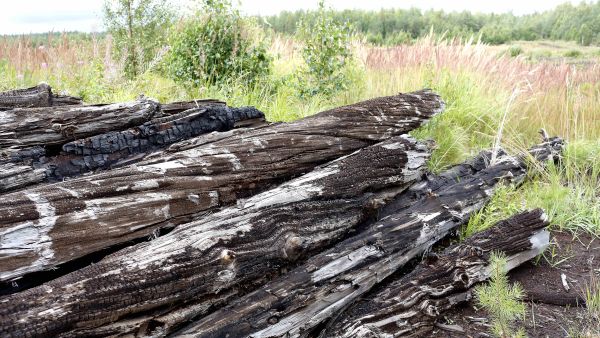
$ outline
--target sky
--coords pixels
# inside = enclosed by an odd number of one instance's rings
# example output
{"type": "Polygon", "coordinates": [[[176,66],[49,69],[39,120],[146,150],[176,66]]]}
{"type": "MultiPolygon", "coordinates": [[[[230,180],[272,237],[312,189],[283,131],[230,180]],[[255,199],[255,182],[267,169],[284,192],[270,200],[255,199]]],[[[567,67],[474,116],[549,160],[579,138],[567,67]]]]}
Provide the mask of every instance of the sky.
{"type": "MultiPolygon", "coordinates": [[[[0,13],[0,34],[21,34],[47,32],[78,31],[90,32],[103,30],[102,19],[102,6],[105,0],[32,0],[10,1],[4,0],[0,13]]],[[[442,9],[448,11],[456,11],[469,10],[475,12],[492,12],[497,13],[510,11],[517,15],[532,13],[551,9],[564,2],[580,3],[580,0],[504,0],[500,1],[472,0],[330,0],[326,3],[335,9],[366,9],[375,10],[383,8],[399,8],[442,9]]],[[[245,13],[251,15],[272,15],[284,10],[291,10],[316,8],[317,0],[290,1],[278,0],[240,0],[239,8],[245,13]]],[[[179,7],[185,8],[191,0],[172,0],[179,7]]]]}

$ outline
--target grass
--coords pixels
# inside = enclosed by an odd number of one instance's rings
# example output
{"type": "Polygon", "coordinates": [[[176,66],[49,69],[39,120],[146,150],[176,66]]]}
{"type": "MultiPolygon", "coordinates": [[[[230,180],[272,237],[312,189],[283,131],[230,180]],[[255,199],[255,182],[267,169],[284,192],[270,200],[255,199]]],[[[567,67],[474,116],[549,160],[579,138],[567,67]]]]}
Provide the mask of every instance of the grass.
{"type": "MultiPolygon", "coordinates": [[[[498,143],[510,151],[520,151],[539,141],[538,130],[543,127],[552,135],[563,136],[568,142],[564,165],[540,172],[521,188],[503,187],[493,198],[489,206],[474,217],[462,231],[463,237],[482,230],[499,219],[524,208],[541,207],[547,210],[555,227],[562,230],[585,231],[600,235],[600,204],[598,200],[600,165],[600,107],[600,64],[571,65],[566,59],[561,62],[540,60],[533,62],[521,57],[499,56],[498,48],[470,41],[450,41],[427,37],[413,44],[381,48],[355,43],[353,49],[355,60],[347,71],[352,83],[348,90],[328,99],[318,96],[302,99],[297,94],[291,79],[302,63],[295,40],[272,36],[270,52],[275,58],[272,74],[252,89],[235,83],[219,86],[185,87],[150,70],[133,81],[123,78],[121,61],[112,59],[112,44],[110,37],[71,41],[65,36],[59,38],[49,35],[45,47],[35,47],[27,37],[19,39],[0,39],[0,90],[34,85],[43,80],[61,91],[80,96],[89,104],[133,100],[141,93],[165,101],[208,97],[226,100],[231,106],[252,105],[264,111],[270,121],[291,121],[330,108],[369,98],[410,91],[428,87],[438,92],[447,103],[446,111],[412,134],[421,139],[434,139],[437,145],[429,164],[430,170],[438,172],[498,143]]],[[[534,48],[553,49],[563,53],[575,48],[562,42],[544,42],[528,43],[514,42],[527,54],[534,48]]],[[[591,48],[582,50],[583,59],[597,52],[591,48]]]]}

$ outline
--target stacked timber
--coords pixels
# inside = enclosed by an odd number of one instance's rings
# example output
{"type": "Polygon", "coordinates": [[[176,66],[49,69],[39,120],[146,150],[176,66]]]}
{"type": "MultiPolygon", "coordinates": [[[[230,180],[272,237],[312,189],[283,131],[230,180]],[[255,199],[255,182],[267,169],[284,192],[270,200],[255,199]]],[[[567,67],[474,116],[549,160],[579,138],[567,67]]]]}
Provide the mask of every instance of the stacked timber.
{"type": "Polygon", "coordinates": [[[407,334],[422,335],[435,326],[440,313],[469,298],[472,286],[489,278],[489,251],[505,251],[513,268],[542,251],[549,240],[542,210],[534,210],[513,216],[485,232],[429,258],[404,277],[397,275],[482,208],[501,184],[520,184],[527,176],[528,166],[558,160],[564,143],[559,138],[546,139],[523,154],[512,155],[500,150],[486,151],[437,175],[426,172],[431,149],[406,134],[444,110],[444,101],[429,89],[364,101],[326,111],[292,123],[264,123],[264,115],[253,107],[234,108],[213,99],[161,104],[145,97],[130,103],[93,106],[24,106],[0,112],[0,152],[5,152],[0,175],[0,278],[5,296],[0,297],[0,336],[47,336],[71,337],[88,336],[303,337],[321,336],[382,337],[407,334]],[[91,255],[98,258],[94,264],[84,263],[91,255]]]}

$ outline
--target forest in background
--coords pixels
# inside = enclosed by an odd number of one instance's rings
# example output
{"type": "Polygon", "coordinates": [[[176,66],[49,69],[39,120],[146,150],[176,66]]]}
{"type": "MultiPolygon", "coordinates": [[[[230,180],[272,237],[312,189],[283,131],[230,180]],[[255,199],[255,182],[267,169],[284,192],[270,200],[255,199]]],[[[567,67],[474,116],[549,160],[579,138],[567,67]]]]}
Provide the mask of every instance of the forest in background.
{"type": "MultiPolygon", "coordinates": [[[[495,14],[464,12],[447,12],[439,10],[399,9],[383,9],[378,11],[352,10],[334,11],[333,15],[337,20],[350,22],[356,33],[364,36],[368,42],[380,45],[395,45],[409,42],[427,35],[431,32],[445,35],[450,38],[468,38],[480,35],[483,42],[491,44],[502,44],[517,40],[531,41],[540,40],[559,40],[574,41],[581,45],[600,45],[600,1],[576,4],[565,3],[550,11],[520,16],[511,13],[495,14]]],[[[299,20],[312,12],[300,10],[293,12],[285,11],[277,15],[263,18],[262,23],[279,33],[294,34],[299,20]]]]}

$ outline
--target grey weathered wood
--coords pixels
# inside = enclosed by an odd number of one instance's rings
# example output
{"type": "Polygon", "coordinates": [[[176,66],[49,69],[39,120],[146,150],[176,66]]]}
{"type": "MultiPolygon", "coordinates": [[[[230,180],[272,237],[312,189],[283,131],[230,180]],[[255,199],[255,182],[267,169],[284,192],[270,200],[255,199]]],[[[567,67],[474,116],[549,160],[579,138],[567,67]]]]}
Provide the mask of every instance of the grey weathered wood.
{"type": "Polygon", "coordinates": [[[36,146],[50,146],[61,145],[69,141],[116,130],[120,130],[139,125],[159,115],[159,103],[148,99],[138,101],[98,106],[72,106],[29,108],[17,108],[6,111],[0,111],[0,160],[9,158],[12,152],[36,146]]]}
{"type": "Polygon", "coordinates": [[[80,98],[62,95],[53,94],[50,86],[44,83],[40,83],[39,85],[31,88],[11,90],[4,92],[0,92],[0,110],[8,110],[19,107],[23,108],[30,107],[49,107],[54,106],[77,105],[83,104],[80,98]]]}
{"type": "Polygon", "coordinates": [[[221,292],[239,285],[249,286],[278,272],[279,266],[285,266],[335,241],[371,215],[382,201],[399,193],[422,175],[429,153],[425,146],[406,136],[399,136],[340,158],[275,188],[241,201],[237,205],[176,228],[173,232],[149,242],[142,243],[113,254],[99,262],[40,286],[0,300],[0,335],[89,335],[84,329],[112,323],[119,318],[187,301],[192,297],[220,297],[221,292]]]}
{"type": "Polygon", "coordinates": [[[446,311],[472,298],[472,286],[487,280],[491,276],[490,261],[491,252],[503,252],[507,257],[507,271],[512,269],[542,253],[549,244],[549,233],[545,228],[548,224],[546,215],[540,208],[532,211],[522,212],[499,222],[491,228],[450,247],[438,254],[431,255],[412,272],[406,276],[384,283],[381,291],[366,296],[364,300],[359,301],[338,317],[335,323],[330,324],[330,329],[322,336],[343,338],[410,337],[422,337],[429,336],[434,328],[437,320],[441,318],[446,311]]]}
{"type": "Polygon", "coordinates": [[[292,123],[271,125],[235,135],[206,144],[207,136],[171,145],[168,150],[156,153],[138,164],[49,185],[43,185],[0,196],[0,280],[11,280],[29,272],[44,270],[112,245],[147,236],[162,227],[170,227],[187,222],[207,211],[226,205],[289,178],[312,170],[315,166],[348,154],[356,150],[414,129],[443,109],[443,102],[438,95],[427,91],[412,93],[374,99],[330,110],[292,123]]]}
{"type": "MultiPolygon", "coordinates": [[[[171,144],[203,134],[215,131],[227,131],[239,125],[250,126],[257,126],[265,124],[263,113],[252,107],[232,108],[222,104],[211,105],[205,104],[199,107],[163,117],[158,117],[130,129],[113,131],[69,142],[62,145],[62,150],[58,155],[49,157],[44,149],[40,147],[30,148],[11,154],[11,164],[18,164],[19,170],[13,170],[10,175],[0,176],[0,193],[18,189],[41,182],[54,182],[95,170],[108,169],[138,162],[151,152],[167,147],[171,144]],[[42,172],[43,175],[31,175],[31,172],[42,172]],[[32,149],[37,151],[32,154],[32,149]]],[[[0,167],[4,165],[0,161],[0,167]]]]}
{"type": "MultiPolygon", "coordinates": [[[[416,184],[406,193],[400,196],[383,211],[386,216],[363,232],[347,239],[330,249],[312,257],[304,264],[280,278],[268,283],[256,291],[235,300],[228,306],[201,319],[178,332],[177,336],[210,337],[307,337],[319,325],[326,322],[412,259],[426,251],[437,241],[461,224],[467,221],[471,213],[480,209],[500,182],[517,183],[525,178],[526,172],[525,159],[504,154],[498,157],[497,162],[489,166],[484,165],[491,157],[491,153],[484,153],[474,161],[454,168],[440,176],[416,184]]],[[[555,139],[530,149],[538,160],[552,159],[559,154],[563,141],[555,139]]],[[[160,323],[159,318],[153,318],[154,329],[171,330],[170,323],[160,323]]],[[[207,302],[200,298],[194,305],[201,310],[200,304],[207,302]]]]}

